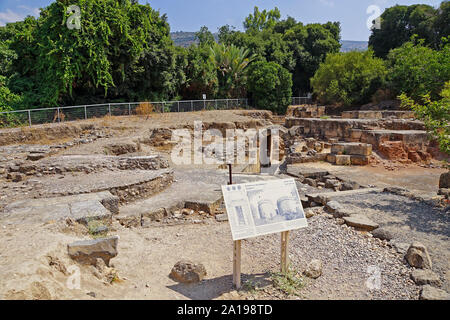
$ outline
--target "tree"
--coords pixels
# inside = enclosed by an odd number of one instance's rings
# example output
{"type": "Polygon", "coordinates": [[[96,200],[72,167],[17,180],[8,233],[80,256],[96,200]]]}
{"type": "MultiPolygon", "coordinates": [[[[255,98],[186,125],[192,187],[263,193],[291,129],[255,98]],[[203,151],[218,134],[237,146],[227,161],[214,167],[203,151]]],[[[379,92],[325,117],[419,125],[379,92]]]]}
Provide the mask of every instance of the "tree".
{"type": "Polygon", "coordinates": [[[420,100],[423,95],[429,93],[432,99],[437,99],[444,86],[445,82],[450,78],[450,43],[446,43],[442,50],[438,51],[432,49],[424,45],[424,40],[416,41],[414,37],[413,40],[404,44],[399,48],[394,49],[388,54],[389,76],[389,86],[393,89],[396,94],[404,93],[416,100],[420,100]]]}
{"type": "Polygon", "coordinates": [[[448,37],[449,26],[448,5],[445,0],[438,11],[431,6],[421,4],[406,6],[397,5],[385,10],[381,17],[381,29],[374,28],[369,39],[369,44],[373,49],[377,57],[385,58],[391,49],[399,47],[404,43],[409,41],[412,36],[416,34],[419,38],[424,39],[426,44],[436,49],[441,47],[441,37],[448,37]]]}
{"type": "Polygon", "coordinates": [[[219,82],[219,96],[223,98],[239,98],[245,95],[246,81],[246,69],[249,64],[254,58],[248,49],[240,48],[233,45],[228,46],[221,44],[215,44],[211,49],[210,61],[215,65],[219,82]]]}
{"type": "MultiPolygon", "coordinates": [[[[18,95],[12,93],[9,88],[5,86],[5,82],[6,78],[4,76],[0,76],[0,112],[4,112],[11,111],[15,109],[20,105],[21,101],[21,97],[18,95]]],[[[0,114],[0,127],[14,125],[19,124],[19,120],[17,116],[18,114],[0,114]]]]}
{"type": "Polygon", "coordinates": [[[249,15],[245,20],[243,24],[246,31],[253,32],[261,31],[268,28],[272,28],[280,18],[281,14],[278,8],[276,6],[274,9],[267,11],[268,10],[259,11],[259,9],[256,5],[254,8],[254,13],[249,15]]]}
{"type": "Polygon", "coordinates": [[[325,60],[327,54],[339,52],[341,46],[339,41],[340,39],[340,24],[329,22],[325,24],[311,24],[304,26],[301,22],[286,31],[283,37],[293,54],[294,63],[293,74],[293,90],[294,94],[303,95],[311,90],[310,80],[314,75],[318,69],[320,64],[325,60]]]}
{"type": "Polygon", "coordinates": [[[257,108],[270,110],[279,114],[284,114],[291,100],[292,92],[292,75],[283,67],[273,62],[268,62],[260,61],[258,62],[254,62],[249,68],[248,89],[254,104],[257,108]]]}
{"type": "Polygon", "coordinates": [[[450,81],[447,81],[441,93],[441,100],[432,101],[429,94],[422,95],[423,104],[416,103],[414,100],[403,93],[399,97],[402,107],[406,107],[412,109],[415,113],[417,118],[423,120],[427,129],[430,133],[432,137],[436,138],[439,144],[441,151],[449,155],[450,155],[450,81]]]}
{"type": "Polygon", "coordinates": [[[24,102],[28,107],[101,102],[108,100],[160,99],[165,100],[177,94],[179,76],[176,69],[176,52],[169,34],[170,30],[166,16],[162,16],[148,5],[140,5],[136,1],[124,0],[80,0],[78,4],[81,10],[81,30],[69,29],[65,24],[71,13],[66,9],[74,2],[69,0],[58,0],[41,11],[39,19],[27,18],[13,37],[11,47],[20,58],[13,62],[12,68],[15,73],[9,81],[10,88],[15,92],[24,92],[24,102]]]}
{"type": "Polygon", "coordinates": [[[206,26],[202,26],[199,31],[195,33],[195,36],[199,43],[199,45],[209,45],[211,46],[215,41],[214,35],[212,34],[206,26]]]}
{"type": "Polygon", "coordinates": [[[181,90],[181,94],[184,99],[201,99],[203,93],[213,98],[217,95],[218,89],[218,78],[215,64],[210,59],[211,52],[210,47],[208,43],[197,45],[193,44],[187,49],[183,49],[186,53],[186,60],[187,62],[184,68],[184,73],[186,77],[186,81],[181,90]]]}
{"type": "Polygon", "coordinates": [[[354,51],[342,53],[329,54],[323,64],[322,63],[311,81],[314,92],[322,103],[326,103],[344,105],[349,105],[360,104],[368,102],[377,89],[384,84],[387,71],[385,66],[383,60],[373,57],[373,52],[369,50],[364,52],[354,51]]]}

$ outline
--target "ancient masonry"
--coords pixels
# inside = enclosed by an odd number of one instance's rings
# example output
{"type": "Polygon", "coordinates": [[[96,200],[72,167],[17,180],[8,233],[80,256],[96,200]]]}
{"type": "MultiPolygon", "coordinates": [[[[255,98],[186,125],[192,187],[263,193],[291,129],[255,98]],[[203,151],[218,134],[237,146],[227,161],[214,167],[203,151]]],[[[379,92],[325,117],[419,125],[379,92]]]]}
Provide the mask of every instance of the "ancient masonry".
{"type": "Polygon", "coordinates": [[[298,163],[320,161],[326,161],[339,165],[366,165],[376,158],[397,161],[401,163],[429,162],[432,157],[439,157],[439,151],[435,143],[430,141],[423,123],[415,119],[412,112],[399,110],[351,111],[343,111],[340,116],[325,116],[325,106],[292,106],[289,111],[284,126],[288,129],[285,139],[288,155],[288,163],[298,163]]]}

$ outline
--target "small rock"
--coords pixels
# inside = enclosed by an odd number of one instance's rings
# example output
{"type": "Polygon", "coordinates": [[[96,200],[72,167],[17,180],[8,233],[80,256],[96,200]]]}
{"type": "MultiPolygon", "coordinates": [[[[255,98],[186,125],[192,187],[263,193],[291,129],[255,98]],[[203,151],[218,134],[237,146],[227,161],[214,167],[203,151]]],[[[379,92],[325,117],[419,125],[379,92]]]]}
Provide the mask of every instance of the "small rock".
{"type": "Polygon", "coordinates": [[[445,291],[437,288],[435,288],[429,285],[424,285],[420,293],[420,300],[449,300],[450,298],[449,294],[445,291]]]}
{"type": "Polygon", "coordinates": [[[228,217],[226,213],[222,214],[218,214],[215,216],[216,220],[216,221],[220,222],[224,222],[228,221],[228,217]]]}
{"type": "Polygon", "coordinates": [[[342,207],[340,203],[336,201],[329,201],[325,206],[325,210],[329,213],[333,214],[333,215],[342,217],[342,215],[339,215],[339,211],[342,211],[342,207]]]}
{"type": "Polygon", "coordinates": [[[406,261],[408,262],[410,266],[417,268],[424,269],[431,269],[432,267],[432,263],[426,247],[422,244],[418,242],[413,242],[410,246],[405,256],[406,261]]]}
{"type": "Polygon", "coordinates": [[[81,263],[86,264],[96,265],[97,261],[97,257],[103,259],[106,265],[110,265],[109,264],[110,259],[118,255],[117,247],[119,238],[118,236],[113,236],[115,237],[104,238],[92,240],[78,241],[68,245],[68,253],[71,258],[81,263]]]}
{"type": "Polygon", "coordinates": [[[411,279],[418,285],[427,285],[427,284],[431,285],[440,286],[441,282],[439,276],[435,273],[428,269],[415,269],[411,274],[411,279]]]}
{"type": "Polygon", "coordinates": [[[94,298],[96,297],[96,293],[94,292],[89,292],[86,294],[94,298]]]}
{"type": "Polygon", "coordinates": [[[365,216],[361,214],[355,214],[357,215],[352,215],[349,217],[345,217],[343,218],[346,224],[355,228],[367,231],[371,231],[376,229],[380,226],[378,224],[372,221],[368,218],[365,216]]]}
{"type": "Polygon", "coordinates": [[[175,265],[172,269],[170,276],[176,281],[184,283],[194,283],[202,281],[205,276],[207,275],[205,267],[200,263],[197,264],[190,261],[185,260],[181,260],[175,264],[175,265]]]}
{"type": "Polygon", "coordinates": [[[307,219],[308,217],[308,219],[315,215],[315,210],[312,208],[306,208],[305,210],[304,208],[304,212],[307,219]]]}
{"type": "Polygon", "coordinates": [[[442,174],[441,174],[439,182],[439,188],[450,188],[450,171],[442,174]]]}
{"type": "Polygon", "coordinates": [[[315,279],[319,278],[322,274],[323,265],[322,261],[317,259],[312,259],[314,260],[311,260],[306,269],[304,273],[307,276],[311,278],[315,279]]]}
{"type": "Polygon", "coordinates": [[[36,161],[44,158],[45,156],[45,154],[41,153],[30,153],[29,155],[28,153],[27,160],[36,161]]]}
{"type": "Polygon", "coordinates": [[[310,185],[312,187],[317,187],[317,183],[316,180],[315,180],[311,178],[307,178],[305,179],[304,179],[303,183],[306,184],[310,185]]]}
{"type": "Polygon", "coordinates": [[[385,240],[389,241],[393,238],[392,233],[384,228],[378,228],[372,231],[372,233],[373,237],[376,238],[383,240],[385,240]]]}

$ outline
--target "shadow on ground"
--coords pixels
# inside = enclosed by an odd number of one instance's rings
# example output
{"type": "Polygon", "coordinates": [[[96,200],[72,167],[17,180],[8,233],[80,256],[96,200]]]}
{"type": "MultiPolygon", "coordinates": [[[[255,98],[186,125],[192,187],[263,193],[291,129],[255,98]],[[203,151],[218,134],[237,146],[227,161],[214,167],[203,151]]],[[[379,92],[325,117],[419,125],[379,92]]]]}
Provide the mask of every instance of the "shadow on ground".
{"type": "MultiPolygon", "coordinates": [[[[173,290],[191,300],[210,300],[215,299],[224,294],[234,291],[232,284],[232,275],[228,275],[210,279],[206,279],[198,283],[192,284],[187,284],[181,283],[167,287],[172,290],[173,290]]],[[[262,273],[260,274],[241,274],[241,280],[242,286],[241,290],[249,292],[255,284],[259,287],[264,287],[272,284],[269,273],[262,273]]]]}

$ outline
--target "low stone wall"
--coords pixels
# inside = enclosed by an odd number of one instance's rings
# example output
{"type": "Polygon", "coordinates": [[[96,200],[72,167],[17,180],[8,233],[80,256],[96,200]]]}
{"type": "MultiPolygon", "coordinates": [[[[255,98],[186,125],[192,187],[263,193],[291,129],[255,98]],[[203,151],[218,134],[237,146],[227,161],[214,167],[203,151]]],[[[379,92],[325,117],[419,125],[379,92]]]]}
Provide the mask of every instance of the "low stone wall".
{"type": "Polygon", "coordinates": [[[288,107],[287,116],[303,118],[319,118],[325,115],[326,110],[325,106],[309,105],[301,105],[297,106],[290,106],[288,107]]]}
{"type": "Polygon", "coordinates": [[[372,110],[370,111],[346,111],[342,112],[342,118],[345,119],[385,119],[389,118],[402,119],[414,119],[414,111],[407,111],[385,110],[372,110]]]}

